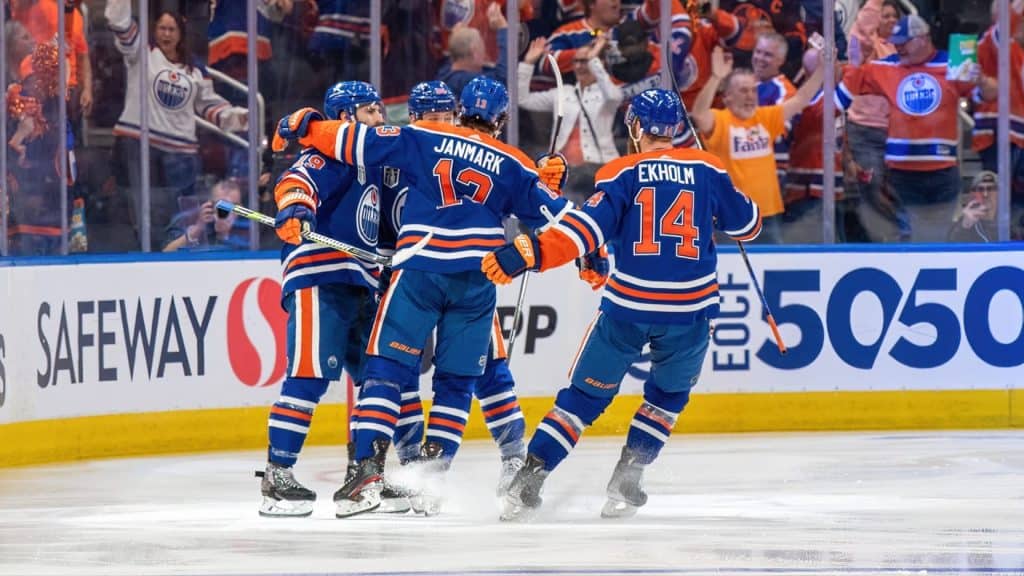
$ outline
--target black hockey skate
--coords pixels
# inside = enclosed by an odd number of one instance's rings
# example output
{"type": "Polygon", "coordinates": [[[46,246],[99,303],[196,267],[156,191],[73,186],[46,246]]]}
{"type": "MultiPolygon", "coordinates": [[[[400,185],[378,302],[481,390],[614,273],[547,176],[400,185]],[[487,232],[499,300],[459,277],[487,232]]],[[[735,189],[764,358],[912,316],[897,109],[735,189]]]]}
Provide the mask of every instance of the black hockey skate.
{"type": "Polygon", "coordinates": [[[389,440],[381,438],[373,442],[374,456],[356,461],[351,470],[351,477],[347,473],[345,484],[333,494],[333,499],[336,505],[336,518],[345,518],[377,509],[381,503],[382,477],[389,440]]]}
{"type": "Polygon", "coordinates": [[[507,492],[512,482],[516,475],[525,465],[525,456],[521,455],[502,457],[502,466],[496,493],[498,498],[502,498],[507,492]]]}
{"type": "Polygon", "coordinates": [[[549,473],[545,468],[545,462],[533,454],[528,454],[524,465],[516,474],[503,498],[500,520],[505,521],[525,521],[532,517],[542,504],[540,493],[544,482],[549,473]]]}
{"type": "Polygon", "coordinates": [[[637,463],[638,454],[624,445],[619,459],[607,487],[608,500],[602,509],[601,516],[605,518],[619,518],[630,517],[636,514],[638,508],[646,504],[648,496],[644,491],[642,485],[642,478],[644,465],[637,463]]]}
{"type": "Polygon", "coordinates": [[[380,513],[403,514],[412,509],[411,498],[416,494],[412,490],[402,485],[395,483],[386,476],[383,479],[383,485],[381,491],[381,505],[374,511],[380,513]]]}
{"type": "Polygon", "coordinates": [[[296,481],[291,468],[268,462],[265,471],[256,471],[256,476],[262,478],[261,489],[263,499],[259,509],[259,515],[269,517],[305,517],[311,515],[316,497],[316,493],[296,481]]]}
{"type": "Polygon", "coordinates": [[[426,516],[433,516],[439,514],[443,503],[442,491],[444,476],[450,466],[450,458],[445,457],[442,446],[438,443],[433,441],[427,441],[421,448],[419,459],[410,464],[418,478],[418,487],[410,498],[410,503],[414,512],[426,516]]]}

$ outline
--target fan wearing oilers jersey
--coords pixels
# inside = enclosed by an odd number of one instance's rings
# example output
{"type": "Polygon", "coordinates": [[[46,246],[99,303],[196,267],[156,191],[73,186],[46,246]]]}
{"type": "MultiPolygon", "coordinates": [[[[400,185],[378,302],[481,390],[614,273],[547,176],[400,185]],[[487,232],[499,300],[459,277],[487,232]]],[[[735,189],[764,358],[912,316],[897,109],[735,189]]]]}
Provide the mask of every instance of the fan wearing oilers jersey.
{"type": "Polygon", "coordinates": [[[483,258],[483,270],[491,280],[502,285],[528,270],[547,270],[564,264],[608,242],[615,255],[615,270],[608,280],[597,316],[589,327],[569,373],[570,384],[557,394],[555,405],[539,425],[529,445],[527,460],[504,496],[502,520],[522,519],[541,506],[540,489],[548,474],[570,453],[582,434],[611,403],[629,367],[638,360],[645,345],[650,345],[653,369],[644,387],[643,402],[635,413],[621,455],[607,487],[608,501],[601,514],[606,517],[630,516],[648,500],[641,484],[643,469],[656,459],[698,379],[710,339],[710,320],[718,315],[717,254],[711,235],[715,226],[738,241],[753,239],[761,229],[760,215],[756,204],[736,189],[718,157],[697,149],[672,149],[672,138],[684,127],[684,114],[676,92],[651,88],[633,98],[625,118],[629,135],[638,152],[605,164],[596,175],[595,193],[579,211],[568,212],[559,223],[535,237],[523,236],[483,258]]]}
{"type": "MultiPolygon", "coordinates": [[[[283,268],[282,305],[288,313],[287,334],[288,371],[279,398],[270,410],[268,460],[261,487],[263,498],[260,513],[267,516],[309,516],[316,495],[293,478],[292,470],[308,433],[314,410],[331,381],[340,379],[343,367],[358,382],[375,304],[372,296],[378,285],[376,264],[302,239],[301,234],[307,228],[370,252],[377,248],[381,211],[388,212],[381,187],[381,169],[358,168],[335,161],[313,149],[306,149],[279,178],[274,189],[278,210],[276,221],[277,234],[284,242],[281,255],[283,268]]],[[[333,85],[325,94],[324,111],[327,117],[372,128],[383,124],[383,110],[377,90],[366,82],[348,81],[333,85]]]]}
{"type": "MultiPolygon", "coordinates": [[[[948,54],[933,45],[928,24],[919,15],[901,17],[888,40],[896,47],[897,53],[862,65],[847,68],[837,89],[840,103],[848,108],[859,95],[876,95],[887,99],[891,111],[885,148],[885,158],[891,195],[905,213],[901,218],[865,222],[870,230],[889,230],[888,240],[945,241],[953,202],[959,196],[961,185],[957,149],[959,141],[959,97],[968,96],[979,84],[984,100],[994,100],[997,90],[994,79],[983,77],[977,63],[970,67],[968,81],[947,79],[948,54]]],[[[859,62],[859,54],[852,53],[851,62],[859,62]]]]}
{"type": "MultiPolygon", "coordinates": [[[[501,453],[502,469],[498,490],[501,494],[525,460],[524,421],[514,388],[515,383],[507,363],[502,333],[495,313],[485,371],[474,387],[474,394],[479,400],[486,424],[501,453]]],[[[415,464],[419,457],[424,437],[424,420],[418,381],[410,380],[402,388],[399,418],[395,428],[394,445],[402,465],[415,464]]],[[[435,80],[418,84],[409,92],[409,123],[423,121],[455,125],[456,97],[444,82],[435,80]]],[[[414,507],[416,511],[430,514],[438,510],[439,501],[426,497],[415,485],[399,486],[385,479],[379,512],[405,512],[414,507]]],[[[426,444],[436,444],[445,439],[461,443],[463,426],[453,426],[452,421],[464,423],[469,415],[461,412],[460,408],[435,403],[426,426],[426,444]]],[[[400,206],[404,194],[408,193],[408,179],[401,170],[385,168],[384,187],[393,186],[397,189],[395,206],[400,206]]],[[[396,213],[390,218],[396,229],[401,225],[400,214],[396,213]]]]}
{"type": "MultiPolygon", "coordinates": [[[[396,255],[428,236],[427,244],[396,268],[389,288],[381,300],[367,350],[368,357],[359,402],[359,428],[356,437],[357,474],[342,489],[347,492],[336,511],[339,516],[359,514],[379,507],[383,458],[393,436],[400,413],[402,385],[419,364],[423,348],[431,332],[436,328],[434,404],[453,408],[433,417],[456,432],[464,428],[475,383],[485,370],[496,299],[495,288],[480,271],[480,259],[492,249],[504,244],[503,217],[514,213],[530,227],[547,229],[569,208],[567,201],[541,183],[534,161],[497,139],[507,117],[508,95],[504,85],[486,78],[476,78],[468,84],[460,96],[459,126],[421,121],[407,127],[380,126],[374,129],[355,122],[313,122],[310,113],[296,113],[282,121],[274,145],[280,147],[282,138],[297,139],[355,167],[383,165],[399,168],[409,179],[396,255]]],[[[425,475],[441,479],[460,445],[454,439],[439,436],[425,444],[421,452],[425,475]]]]}

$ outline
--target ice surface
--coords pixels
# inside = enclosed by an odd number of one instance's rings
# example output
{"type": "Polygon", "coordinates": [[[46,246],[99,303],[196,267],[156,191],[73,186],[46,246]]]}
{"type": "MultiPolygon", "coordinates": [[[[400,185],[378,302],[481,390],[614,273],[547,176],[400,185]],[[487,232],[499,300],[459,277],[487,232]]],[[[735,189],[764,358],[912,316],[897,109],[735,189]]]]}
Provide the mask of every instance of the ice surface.
{"type": "Polygon", "coordinates": [[[617,458],[622,439],[587,438],[545,484],[543,512],[530,524],[500,524],[494,492],[500,457],[490,441],[466,442],[449,475],[447,507],[439,517],[369,515],[343,520],[334,519],[331,495],[343,479],[344,451],[342,447],[306,449],[296,469],[298,478],[320,494],[312,519],[266,519],[258,516],[259,484],[252,471],[263,467],[263,451],[109,460],[19,469],[0,469],[0,575],[60,574],[89,575],[196,574],[339,574],[358,573],[588,575],[625,574],[1024,574],[1024,431],[732,435],[685,435],[674,437],[645,477],[650,500],[632,520],[602,520],[599,516],[605,485],[617,458]]]}

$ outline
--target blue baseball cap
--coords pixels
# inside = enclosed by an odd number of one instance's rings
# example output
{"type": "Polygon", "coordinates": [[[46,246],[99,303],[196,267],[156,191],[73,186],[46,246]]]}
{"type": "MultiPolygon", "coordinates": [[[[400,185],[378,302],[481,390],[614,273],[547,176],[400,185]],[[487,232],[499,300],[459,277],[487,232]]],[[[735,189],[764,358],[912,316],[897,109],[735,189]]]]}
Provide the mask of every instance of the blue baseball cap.
{"type": "Polygon", "coordinates": [[[924,19],[917,15],[908,15],[899,19],[892,31],[892,33],[888,40],[895,45],[901,45],[913,38],[928,35],[930,32],[930,27],[924,19]]]}

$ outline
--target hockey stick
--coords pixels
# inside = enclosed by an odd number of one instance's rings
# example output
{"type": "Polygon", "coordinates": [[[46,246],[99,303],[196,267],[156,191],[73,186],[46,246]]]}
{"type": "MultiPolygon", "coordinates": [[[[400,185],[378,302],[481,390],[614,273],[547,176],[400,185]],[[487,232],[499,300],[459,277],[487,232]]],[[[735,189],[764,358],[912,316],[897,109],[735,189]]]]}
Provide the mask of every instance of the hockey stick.
{"type": "MultiPolygon", "coordinates": [[[[564,107],[562,99],[563,79],[557,61],[553,55],[549,53],[546,57],[551,65],[556,82],[556,90],[555,111],[556,117],[549,145],[549,154],[554,154],[556,141],[564,116],[564,107]]],[[[514,312],[512,329],[506,349],[506,363],[510,365],[514,346],[518,332],[517,328],[521,315],[530,274],[528,270],[522,277],[514,312]]]]}
{"type": "MultiPolygon", "coordinates": [[[[780,353],[785,355],[788,350],[783,341],[776,322],[762,290],[757,275],[752,266],[745,248],[741,241],[735,240],[737,247],[765,312],[765,316],[780,353]]],[[[665,67],[668,71],[674,91],[678,96],[688,126],[698,147],[702,151],[706,149],[698,129],[691,117],[679,90],[671,64],[671,56],[666,49],[665,67]]]]}
{"type": "MultiPolygon", "coordinates": [[[[397,266],[410,258],[426,245],[433,236],[433,232],[429,232],[413,245],[398,252],[392,257],[384,256],[355,247],[318,233],[310,231],[305,231],[300,235],[305,239],[315,243],[356,257],[364,260],[391,267],[397,266]]],[[[263,213],[246,208],[225,200],[219,200],[216,204],[216,209],[219,217],[223,218],[232,213],[270,227],[275,227],[275,219],[263,213]]]]}

